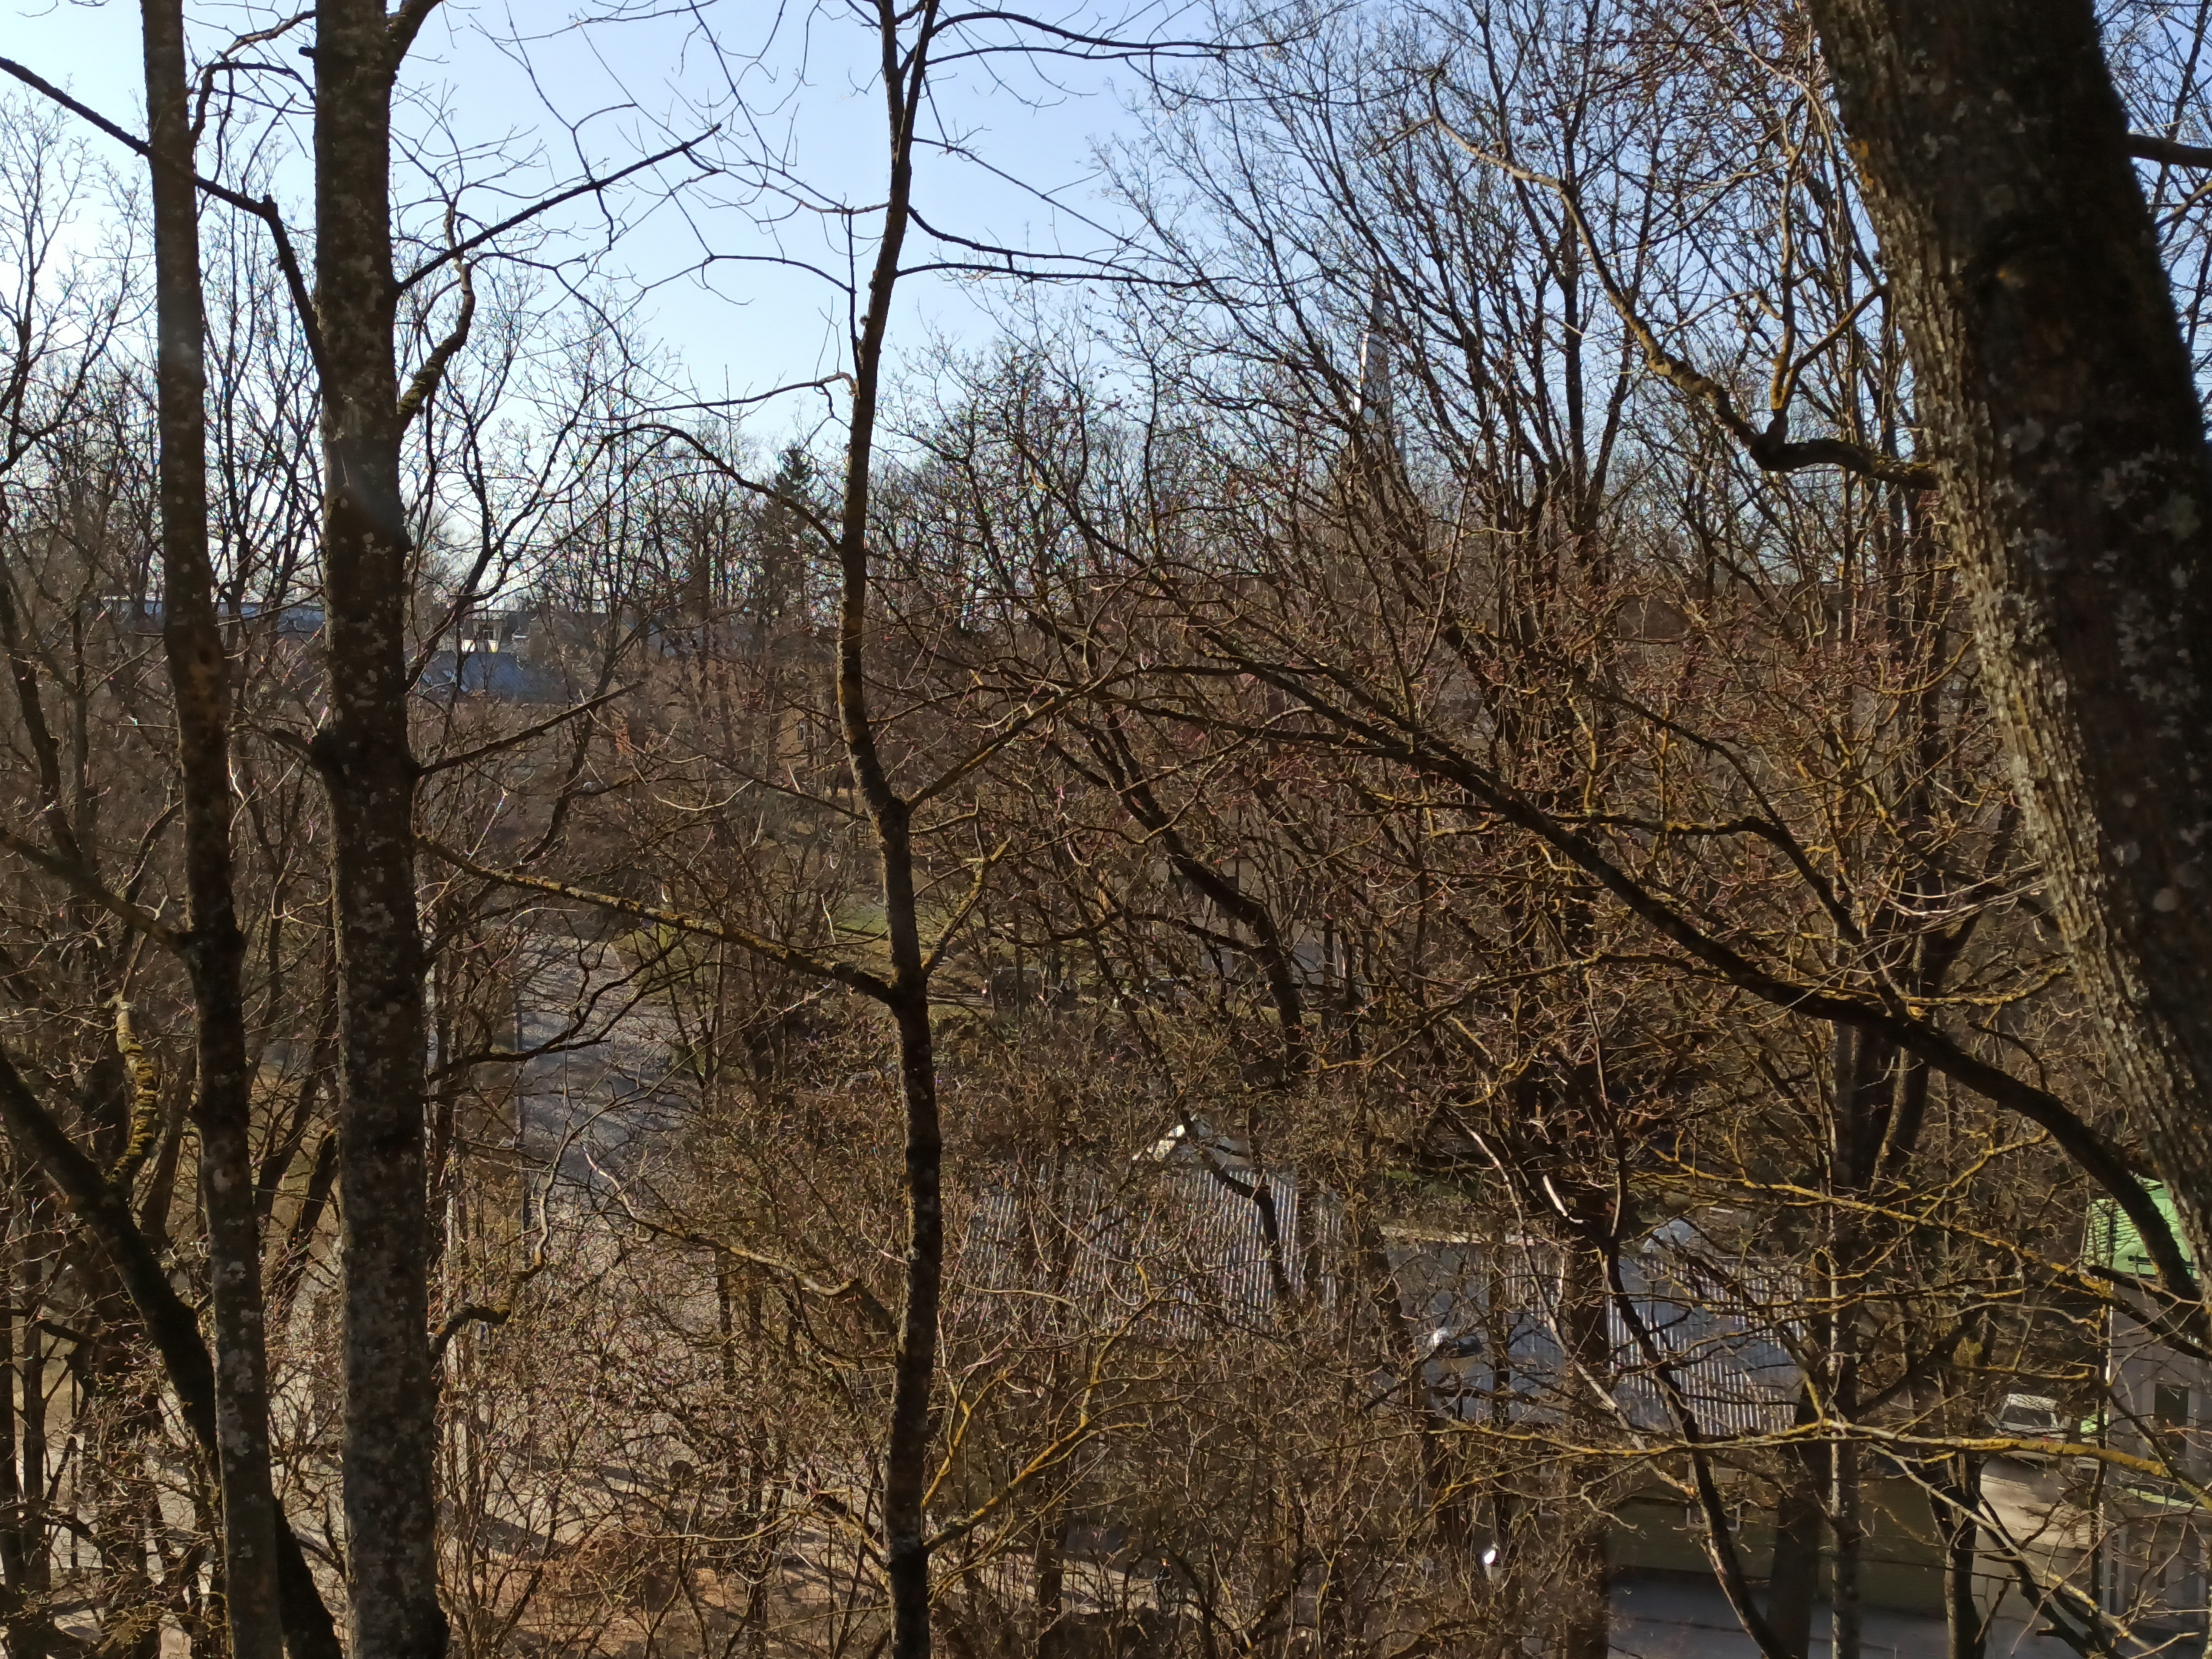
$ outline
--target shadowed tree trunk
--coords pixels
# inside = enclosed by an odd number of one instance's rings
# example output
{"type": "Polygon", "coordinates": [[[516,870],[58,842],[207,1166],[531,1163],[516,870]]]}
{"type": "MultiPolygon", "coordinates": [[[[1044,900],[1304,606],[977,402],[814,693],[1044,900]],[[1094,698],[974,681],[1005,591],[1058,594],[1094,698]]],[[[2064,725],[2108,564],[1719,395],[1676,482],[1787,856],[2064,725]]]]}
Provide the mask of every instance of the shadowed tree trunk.
{"type": "MultiPolygon", "coordinates": [[[[1782,1485],[1778,1502],[1766,1615],[1770,1629],[1790,1654],[1803,1659],[1809,1656],[1820,1570],[1824,1516],[1823,1494],[1829,1482],[1826,1447],[1805,1443],[1784,1452],[1782,1485]]],[[[1794,1425],[1802,1429],[1816,1420],[1817,1410],[1809,1389],[1801,1389],[1794,1414],[1794,1425]]]]}
{"type": "MultiPolygon", "coordinates": [[[[1559,1298],[1563,1366],[1559,1380],[1574,1431],[1595,1443],[1604,1425],[1603,1414],[1593,1395],[1593,1378],[1601,1382],[1613,1373],[1613,1354],[1607,1315],[1608,1305],[1602,1261],[1587,1243],[1569,1235],[1559,1239],[1560,1276],[1559,1298]]],[[[1570,1492],[1560,1504],[1566,1534],[1560,1541],[1566,1562],[1563,1588],[1570,1604],[1562,1611],[1561,1659],[1606,1659],[1610,1649],[1609,1543],[1612,1507],[1588,1492],[1570,1492]]],[[[1569,1465],[1577,1480],[1601,1488],[1606,1478],[1601,1459],[1569,1465]]]]}
{"type": "Polygon", "coordinates": [[[1981,1461],[1970,1454],[1946,1458],[1929,1473],[1930,1509],[1943,1554],[1944,1594],[1948,1659],[1985,1659],[1990,1622],[1982,1610],[1977,1582],[1980,1528],[1974,1516],[1981,1504],[1981,1461]]]}
{"type": "MultiPolygon", "coordinates": [[[[275,1659],[283,1649],[276,1566],[277,1516],[269,1460],[267,1378],[259,1239],[250,1146],[251,1083],[241,977],[244,951],[233,894],[228,670],[216,605],[207,530],[203,298],[184,23],[180,0],[143,0],[142,13],[156,279],[159,479],[165,646],[176,703],[189,920],[184,946],[196,1006],[196,1101],[201,1193],[208,1223],[226,1615],[234,1659],[275,1659]]],[[[143,1158],[160,1124],[157,1105],[148,1122],[143,1100],[125,1158],[143,1158]]]]}
{"type": "Polygon", "coordinates": [[[2003,723],[2028,827],[2081,983],[2103,1032],[2108,1063],[2203,1251],[2212,1231],[2212,1150],[2201,1116],[2212,1082],[2212,687],[2205,642],[2212,640],[2212,498],[2197,388],[2089,0],[1811,0],[1912,355],[1921,413],[1956,528],[1990,702],[2003,723]]]}
{"type": "MultiPolygon", "coordinates": [[[[100,1243],[164,1365],[186,1426],[211,1462],[217,1457],[215,1374],[194,1312],[171,1284],[165,1264],[132,1216],[127,1194],[118,1190],[31,1091],[3,1048],[0,1048],[0,1126],[28,1161],[34,1161],[84,1227],[100,1243]]],[[[276,1549],[286,1648],[295,1659],[342,1659],[337,1635],[296,1536],[285,1524],[276,1531],[276,1549]]],[[[27,1392],[22,1445],[25,1486],[29,1493],[34,1461],[43,1468],[43,1425],[29,1416],[27,1392]]],[[[43,1297],[35,1245],[22,1249],[25,1306],[43,1297]]],[[[38,1347],[27,1324],[24,1382],[38,1347]]]]}
{"type": "MultiPolygon", "coordinates": [[[[27,1191],[28,1176],[16,1176],[10,1190],[11,1208],[22,1213],[21,1243],[13,1235],[0,1264],[0,1290],[5,1291],[8,1306],[0,1311],[0,1352],[6,1367],[0,1374],[0,1403],[8,1412],[4,1478],[0,1478],[0,1498],[6,1499],[5,1527],[0,1527],[0,1575],[4,1575],[9,1650],[24,1659],[45,1659],[53,1633],[51,1616],[41,1601],[47,1579],[44,1523],[38,1512],[44,1466],[43,1389],[39,1384],[40,1340],[35,1324],[40,1294],[33,1238],[39,1205],[27,1191]],[[20,1353],[14,1337],[20,1309],[22,1339],[20,1353]]],[[[4,1217],[10,1236],[18,1231],[15,1216],[4,1217]]]]}
{"type": "Polygon", "coordinates": [[[0,1613],[4,1613],[10,1632],[24,1591],[27,1554],[22,1524],[22,1490],[18,1474],[17,1415],[13,1382],[15,1362],[15,1217],[17,1177],[13,1167],[0,1167],[0,1295],[4,1295],[6,1305],[0,1305],[0,1613]]]}

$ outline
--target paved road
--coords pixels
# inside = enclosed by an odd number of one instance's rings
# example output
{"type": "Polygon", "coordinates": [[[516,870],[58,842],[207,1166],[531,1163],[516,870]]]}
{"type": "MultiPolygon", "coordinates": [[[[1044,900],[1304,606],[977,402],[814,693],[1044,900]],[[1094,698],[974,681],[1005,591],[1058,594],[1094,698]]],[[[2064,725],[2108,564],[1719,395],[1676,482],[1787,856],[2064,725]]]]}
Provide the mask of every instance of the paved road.
{"type": "Polygon", "coordinates": [[[531,937],[519,988],[518,1042],[522,1049],[544,1048],[523,1065],[519,1082],[522,1143],[526,1158],[540,1169],[557,1158],[562,1183],[573,1194],[635,1172],[640,1158],[676,1129],[684,1111],[686,1090],[671,1056],[682,1045],[682,1034],[665,1007],[645,995],[645,986],[612,945],[547,931],[531,937]]]}
{"type": "MultiPolygon", "coordinates": [[[[1611,1652],[1620,1659],[1759,1659],[1757,1646],[1742,1632],[1719,1591],[1709,1580],[1640,1573],[1616,1583],[1613,1595],[1613,1624],[1611,1652]]],[[[1942,1619],[1868,1607],[1863,1613],[1863,1659],[1948,1659],[1947,1637],[1942,1619]]],[[[1987,1647],[1988,1659],[2074,1659],[2074,1650],[2054,1637],[2041,1636],[2023,1619],[2015,1597],[2001,1614],[1987,1647]]],[[[1815,1610],[1813,1659],[1825,1659],[1830,1650],[1825,1632],[1830,1612],[1824,1603],[1815,1610]]]]}

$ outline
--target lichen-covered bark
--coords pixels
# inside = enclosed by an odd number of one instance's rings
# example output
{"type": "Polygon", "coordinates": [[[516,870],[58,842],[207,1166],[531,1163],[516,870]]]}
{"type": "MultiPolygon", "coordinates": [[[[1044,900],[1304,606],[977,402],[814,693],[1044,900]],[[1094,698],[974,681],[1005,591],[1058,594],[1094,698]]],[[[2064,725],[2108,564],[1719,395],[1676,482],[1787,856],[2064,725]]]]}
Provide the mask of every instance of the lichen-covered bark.
{"type": "Polygon", "coordinates": [[[2106,1037],[2109,1068],[2203,1251],[2212,1243],[2212,1145],[2202,1115],[2212,1089],[2212,565],[2205,557],[2212,506],[2200,407],[2089,0],[1810,0],[1913,356],[1919,407],[1968,579],[1985,685],[2004,725],[2026,816],[2080,981],[2106,1037]]]}
{"type": "Polygon", "coordinates": [[[245,951],[233,891],[228,669],[215,603],[207,528],[203,292],[181,0],[143,0],[142,13],[156,279],[159,481],[166,653],[175,695],[189,920],[184,946],[196,1004],[196,1097],[202,1197],[209,1226],[217,1471],[222,1495],[225,1607],[234,1659],[276,1659],[283,1646],[276,1563],[277,1510],[270,1473],[259,1227],[252,1187],[250,1139],[251,1084],[241,975],[245,951]]]}
{"type": "Polygon", "coordinates": [[[343,1452],[351,1659],[438,1659],[447,1629],[436,1593],[433,1480],[435,1398],[428,1354],[423,1133],[424,1069],[423,965],[414,877],[412,809],[417,770],[408,740],[404,649],[409,547],[402,509],[390,190],[390,99],[403,43],[379,0],[326,0],[318,9],[315,52],[316,312],[321,341],[322,432],[325,471],[322,557],[326,603],[328,712],[313,749],[331,808],[341,1007],[339,1045],[344,1408],[343,1452]]]}

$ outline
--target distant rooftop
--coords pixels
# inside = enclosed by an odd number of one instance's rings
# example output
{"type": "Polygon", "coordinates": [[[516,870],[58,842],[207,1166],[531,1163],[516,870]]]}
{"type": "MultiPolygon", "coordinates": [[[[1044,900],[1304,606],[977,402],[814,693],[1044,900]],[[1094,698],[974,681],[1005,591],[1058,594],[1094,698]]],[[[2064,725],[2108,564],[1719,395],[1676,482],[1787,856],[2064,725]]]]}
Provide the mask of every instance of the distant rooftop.
{"type": "Polygon", "coordinates": [[[425,665],[421,684],[432,695],[478,695],[497,701],[526,703],[559,703],[569,701],[571,687],[557,667],[532,661],[513,651],[477,649],[459,652],[443,650],[433,653],[425,665]]]}
{"type": "MultiPolygon", "coordinates": [[[[319,633],[325,623],[325,609],[320,604],[295,601],[270,602],[245,601],[234,609],[227,605],[218,605],[218,619],[227,623],[234,619],[257,623],[272,621],[279,636],[306,638],[319,633]]],[[[92,603],[93,614],[106,616],[134,630],[158,632],[166,623],[166,603],[161,596],[106,595],[92,603]]]]}

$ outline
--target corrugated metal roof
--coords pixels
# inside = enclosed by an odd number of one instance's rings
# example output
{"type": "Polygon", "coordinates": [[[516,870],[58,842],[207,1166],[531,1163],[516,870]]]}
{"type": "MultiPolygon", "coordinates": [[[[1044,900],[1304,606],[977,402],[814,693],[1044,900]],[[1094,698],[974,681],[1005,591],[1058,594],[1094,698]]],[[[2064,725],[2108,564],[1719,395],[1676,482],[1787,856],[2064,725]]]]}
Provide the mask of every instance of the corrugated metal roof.
{"type": "MultiPolygon", "coordinates": [[[[2111,1197],[2100,1197],[2089,1205],[2081,1257],[2083,1267],[2091,1270],[2155,1278],[2157,1270],[2135,1225],[2111,1197]]],[[[2147,1182],[2143,1185],[2193,1266],[2193,1255],[2175,1202],[2162,1182],[2147,1182]]]]}
{"type": "MultiPolygon", "coordinates": [[[[1017,1297],[1050,1330],[1127,1325],[1162,1340],[1216,1340],[1274,1328],[1276,1294],[1260,1204],[1212,1172],[1195,1164],[1137,1170],[1115,1181],[1091,1170],[1055,1176],[1012,1168],[972,1211],[961,1252],[957,1316],[988,1322],[994,1300],[1017,1297]]],[[[1618,1304],[1608,1307],[1609,1385],[1625,1419],[1639,1431],[1672,1432],[1659,1372],[1670,1376],[1708,1436],[1767,1434],[1789,1426],[1800,1379],[1784,1339],[1804,1294],[1795,1275],[1759,1262],[1715,1263],[1679,1239],[1654,1237],[1623,1267],[1629,1303],[1658,1352],[1655,1364],[1618,1304]]],[[[1480,1334],[1468,1357],[1431,1361],[1425,1369],[1432,1399],[1443,1409],[1474,1421],[1500,1409],[1524,1421],[1554,1417],[1588,1385],[1562,1365],[1559,1252],[1547,1242],[1394,1233],[1387,1246],[1407,1323],[1430,1339],[1480,1334]]],[[[1313,1287],[1325,1307],[1337,1296],[1328,1264],[1341,1258],[1341,1208],[1329,1194],[1303,1195],[1294,1175],[1267,1176],[1277,1212],[1280,1270],[1297,1296],[1313,1287]],[[1302,1237],[1300,1206],[1312,1204],[1302,1237]]]]}

